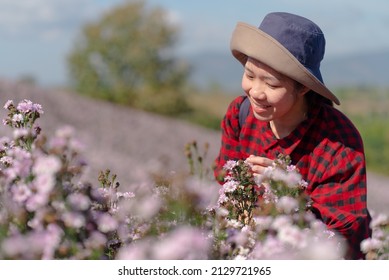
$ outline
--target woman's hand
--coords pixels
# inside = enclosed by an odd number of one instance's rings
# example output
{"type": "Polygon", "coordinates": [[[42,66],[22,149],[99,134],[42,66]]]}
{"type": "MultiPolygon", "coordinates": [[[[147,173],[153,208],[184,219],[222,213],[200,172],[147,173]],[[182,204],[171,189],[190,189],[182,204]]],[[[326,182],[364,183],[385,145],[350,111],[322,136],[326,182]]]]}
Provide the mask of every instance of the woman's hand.
{"type": "Polygon", "coordinates": [[[252,169],[253,173],[258,175],[263,174],[263,173],[265,169],[273,164],[273,160],[269,159],[269,158],[251,155],[245,160],[253,166],[252,169]]]}

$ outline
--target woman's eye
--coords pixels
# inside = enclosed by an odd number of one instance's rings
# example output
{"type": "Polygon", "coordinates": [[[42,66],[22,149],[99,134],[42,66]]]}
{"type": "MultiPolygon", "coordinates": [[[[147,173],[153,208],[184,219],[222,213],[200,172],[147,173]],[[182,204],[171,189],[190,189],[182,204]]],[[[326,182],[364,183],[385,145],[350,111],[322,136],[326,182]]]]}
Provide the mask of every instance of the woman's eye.
{"type": "Polygon", "coordinates": [[[267,83],[267,86],[272,89],[275,89],[279,86],[277,85],[271,84],[267,83]]]}
{"type": "Polygon", "coordinates": [[[247,73],[245,74],[247,78],[251,80],[252,79],[254,78],[253,75],[247,73]]]}

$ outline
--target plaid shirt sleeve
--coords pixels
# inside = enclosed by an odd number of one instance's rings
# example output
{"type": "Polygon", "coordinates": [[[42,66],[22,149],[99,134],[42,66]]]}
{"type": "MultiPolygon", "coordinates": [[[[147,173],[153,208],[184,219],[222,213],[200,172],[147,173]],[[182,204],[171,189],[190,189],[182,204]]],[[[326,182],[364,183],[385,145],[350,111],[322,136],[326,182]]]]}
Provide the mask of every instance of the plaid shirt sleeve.
{"type": "Polygon", "coordinates": [[[347,258],[356,259],[360,259],[364,257],[360,250],[360,242],[372,235],[369,226],[371,218],[367,209],[367,199],[366,176],[365,160],[362,140],[357,130],[345,116],[340,113],[334,115],[329,115],[325,118],[326,122],[319,127],[318,131],[325,131],[323,139],[312,154],[311,160],[309,161],[308,176],[310,184],[308,191],[313,202],[313,207],[315,212],[329,228],[341,234],[346,240],[349,246],[347,254],[347,258]]]}

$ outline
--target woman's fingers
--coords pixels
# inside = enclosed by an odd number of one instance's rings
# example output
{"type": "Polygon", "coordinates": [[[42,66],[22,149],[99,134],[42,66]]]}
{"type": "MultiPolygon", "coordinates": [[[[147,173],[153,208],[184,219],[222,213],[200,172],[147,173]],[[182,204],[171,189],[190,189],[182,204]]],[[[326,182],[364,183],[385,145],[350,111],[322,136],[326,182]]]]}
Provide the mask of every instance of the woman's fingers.
{"type": "Polygon", "coordinates": [[[272,165],[273,164],[273,160],[270,159],[265,157],[255,156],[251,155],[246,159],[252,166],[252,170],[253,172],[258,174],[262,174],[267,167],[272,165]]]}
{"type": "Polygon", "coordinates": [[[247,158],[247,160],[248,162],[254,165],[260,165],[266,167],[271,166],[273,164],[273,160],[270,159],[265,157],[255,156],[252,155],[247,158]]]}

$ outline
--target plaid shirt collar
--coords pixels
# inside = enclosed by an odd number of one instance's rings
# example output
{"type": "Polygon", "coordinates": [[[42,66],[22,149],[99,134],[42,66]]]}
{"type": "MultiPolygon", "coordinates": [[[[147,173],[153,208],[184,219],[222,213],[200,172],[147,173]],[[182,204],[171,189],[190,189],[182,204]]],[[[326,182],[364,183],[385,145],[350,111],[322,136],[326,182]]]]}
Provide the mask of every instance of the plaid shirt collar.
{"type": "MultiPolygon", "coordinates": [[[[301,123],[287,136],[279,140],[274,134],[270,127],[270,123],[266,123],[266,125],[261,124],[260,127],[261,133],[257,135],[261,138],[259,139],[262,144],[263,150],[266,151],[271,150],[275,146],[279,146],[286,150],[291,151],[300,143],[309,129],[316,121],[320,112],[321,106],[311,106],[308,111],[306,120],[301,123]]],[[[256,119],[251,109],[248,118],[248,122],[261,122],[256,119]]]]}

